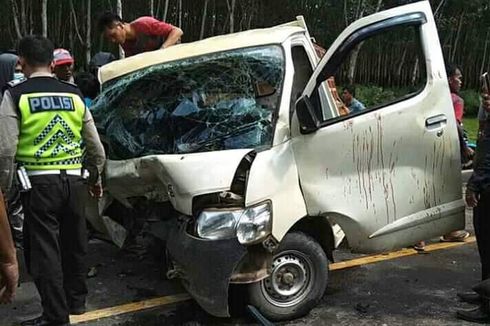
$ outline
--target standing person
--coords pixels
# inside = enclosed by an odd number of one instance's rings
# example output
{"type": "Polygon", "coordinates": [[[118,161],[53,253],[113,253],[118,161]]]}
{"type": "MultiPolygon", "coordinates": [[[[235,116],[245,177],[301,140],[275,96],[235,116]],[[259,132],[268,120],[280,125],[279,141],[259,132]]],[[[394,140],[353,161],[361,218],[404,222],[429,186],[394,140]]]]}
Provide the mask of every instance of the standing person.
{"type": "Polygon", "coordinates": [[[90,113],[85,106],[80,92],[75,85],[58,80],[52,76],[53,44],[46,38],[39,36],[27,36],[19,41],[19,60],[28,79],[7,89],[0,107],[0,188],[8,188],[14,169],[14,158],[27,172],[33,188],[21,195],[25,213],[24,240],[26,264],[40,294],[43,310],[43,316],[20,323],[25,326],[36,325],[54,326],[59,325],[69,325],[69,314],[84,314],[87,290],[85,258],[87,249],[86,221],[84,215],[84,205],[89,191],[95,198],[103,195],[100,177],[105,160],[105,154],[90,113]],[[90,171],[91,175],[88,181],[82,178],[82,140],[86,150],[86,166],[90,171]]]}
{"type": "Polygon", "coordinates": [[[7,85],[7,83],[13,80],[17,80],[20,81],[24,79],[24,75],[23,74],[20,65],[18,61],[18,56],[14,54],[10,53],[4,53],[0,55],[0,103],[2,98],[5,86],[7,85]]]}
{"type": "MultiPolygon", "coordinates": [[[[466,193],[466,202],[468,206],[473,208],[474,220],[473,220],[475,232],[481,264],[482,274],[482,281],[490,280],[490,180],[490,122],[487,120],[485,132],[479,141],[476,156],[474,163],[474,171],[467,184],[466,193]]],[[[458,297],[463,301],[475,304],[479,304],[479,306],[470,310],[459,310],[457,313],[458,318],[469,321],[483,323],[490,323],[490,308],[488,298],[484,298],[474,292],[469,293],[458,293],[458,297]]],[[[486,96],[483,102],[483,106],[487,112],[490,112],[490,97],[486,96]]],[[[488,281],[483,283],[488,285],[488,281]]]]}
{"type": "Polygon", "coordinates": [[[0,188],[0,304],[9,303],[14,299],[19,276],[16,252],[13,242],[8,221],[2,190],[0,188]]]}
{"type": "MultiPolygon", "coordinates": [[[[8,208],[7,213],[13,234],[14,242],[17,248],[21,249],[23,240],[22,231],[23,227],[24,215],[20,197],[19,189],[16,187],[12,187],[6,195],[8,204],[8,208]]],[[[19,82],[23,80],[24,76],[18,58],[18,56],[12,53],[4,53],[0,55],[0,103],[3,96],[3,92],[7,86],[7,83],[12,81],[19,82]]]]}
{"type": "Polygon", "coordinates": [[[356,91],[354,86],[346,86],[345,88],[344,86],[342,93],[342,97],[343,101],[348,108],[350,113],[355,113],[360,112],[365,109],[365,108],[364,104],[363,104],[355,98],[356,91]]]}
{"type": "Polygon", "coordinates": [[[116,14],[110,12],[106,12],[100,17],[98,22],[99,30],[104,33],[105,37],[113,43],[119,44],[124,50],[126,57],[129,57],[144,52],[167,48],[179,42],[183,33],[181,29],[170,24],[158,20],[152,17],[147,16],[141,17],[129,23],[125,22],[116,14]]]}
{"type": "Polygon", "coordinates": [[[98,76],[98,72],[101,67],[116,60],[115,56],[111,53],[107,52],[97,52],[91,59],[89,63],[89,72],[93,74],[97,79],[98,76]]]}
{"type": "MultiPolygon", "coordinates": [[[[464,138],[464,134],[462,122],[464,111],[464,100],[458,95],[461,89],[463,76],[460,68],[454,65],[450,65],[446,68],[449,86],[454,109],[456,118],[462,161],[467,161],[473,155],[473,151],[468,147],[464,138]]],[[[449,233],[441,237],[441,241],[446,242],[454,242],[463,241],[469,237],[469,232],[462,230],[457,230],[449,233]]]]}
{"type": "Polygon", "coordinates": [[[68,50],[60,48],[54,50],[53,55],[53,72],[59,80],[74,83],[73,70],[75,61],[68,50]]]}
{"type": "Polygon", "coordinates": [[[79,88],[83,96],[86,107],[90,109],[92,105],[92,101],[96,98],[99,93],[100,85],[98,81],[95,76],[91,73],[87,72],[79,72],[75,77],[75,83],[79,88]]]}

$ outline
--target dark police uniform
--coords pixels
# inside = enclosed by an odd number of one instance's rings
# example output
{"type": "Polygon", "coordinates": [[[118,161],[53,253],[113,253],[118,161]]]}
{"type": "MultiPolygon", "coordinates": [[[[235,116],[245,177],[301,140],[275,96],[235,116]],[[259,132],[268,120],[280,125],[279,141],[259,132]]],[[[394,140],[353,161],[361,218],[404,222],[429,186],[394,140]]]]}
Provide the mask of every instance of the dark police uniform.
{"type": "Polygon", "coordinates": [[[482,280],[490,279],[490,121],[487,120],[485,131],[483,137],[479,140],[474,163],[474,171],[467,184],[467,191],[479,194],[478,206],[474,208],[474,226],[482,268],[482,280]]]}
{"type": "MultiPolygon", "coordinates": [[[[0,133],[12,140],[0,145],[0,151],[7,153],[14,147],[16,163],[25,168],[33,188],[22,194],[22,201],[25,211],[24,245],[26,262],[41,297],[44,317],[54,325],[61,325],[69,323],[69,311],[84,309],[87,291],[85,258],[87,250],[86,224],[84,210],[88,194],[87,181],[82,178],[82,161],[84,154],[83,140],[86,144],[88,165],[92,166],[91,172],[96,174],[100,173],[105,160],[105,155],[89,111],[85,107],[82,95],[75,85],[63,82],[44,74],[39,74],[7,89],[0,110],[0,129],[5,128],[0,133]],[[7,120],[15,115],[18,122],[18,130],[8,125],[7,120]]],[[[0,163],[0,171],[7,171],[12,176],[12,168],[4,158],[0,163]]]]}
{"type": "Polygon", "coordinates": [[[476,308],[468,310],[457,310],[457,317],[467,321],[481,323],[490,324],[490,121],[487,120],[485,131],[483,137],[479,139],[474,164],[474,171],[467,184],[467,193],[473,193],[479,196],[478,203],[474,210],[474,226],[482,269],[482,281],[472,289],[476,292],[477,299],[470,299],[475,296],[467,295],[460,296],[464,301],[472,303],[480,303],[476,308]]]}

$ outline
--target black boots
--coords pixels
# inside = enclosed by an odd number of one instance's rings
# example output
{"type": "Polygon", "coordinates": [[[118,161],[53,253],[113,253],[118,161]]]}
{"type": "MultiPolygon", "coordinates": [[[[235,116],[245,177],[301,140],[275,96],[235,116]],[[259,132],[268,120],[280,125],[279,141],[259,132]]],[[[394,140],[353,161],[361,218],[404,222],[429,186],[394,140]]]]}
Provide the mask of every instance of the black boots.
{"type": "Polygon", "coordinates": [[[457,316],[458,318],[466,321],[484,324],[490,323],[490,308],[488,300],[483,300],[486,301],[486,302],[475,308],[467,310],[462,310],[462,309],[457,311],[457,316]]]}
{"type": "Polygon", "coordinates": [[[457,318],[471,322],[486,324],[486,323],[490,323],[490,278],[476,285],[473,289],[476,293],[474,294],[458,294],[458,297],[464,301],[469,302],[469,300],[475,300],[479,298],[479,306],[475,308],[468,310],[457,310],[457,318]]]}
{"type": "Polygon", "coordinates": [[[47,320],[45,317],[41,316],[36,318],[29,320],[24,321],[19,324],[22,326],[69,326],[70,324],[69,322],[65,323],[61,322],[55,322],[47,320]]]}
{"type": "Polygon", "coordinates": [[[467,292],[463,293],[457,293],[457,297],[462,301],[468,303],[478,305],[482,302],[482,299],[480,295],[475,292],[467,292]]]}

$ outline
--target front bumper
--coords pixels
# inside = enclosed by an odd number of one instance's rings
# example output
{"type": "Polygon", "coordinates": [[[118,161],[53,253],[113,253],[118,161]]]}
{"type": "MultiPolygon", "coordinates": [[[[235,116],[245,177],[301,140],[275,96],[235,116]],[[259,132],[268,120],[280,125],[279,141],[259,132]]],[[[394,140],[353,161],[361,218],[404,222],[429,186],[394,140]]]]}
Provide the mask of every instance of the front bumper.
{"type": "Polygon", "coordinates": [[[169,234],[167,245],[169,256],[175,267],[174,271],[176,276],[181,278],[183,284],[200,306],[210,314],[219,317],[229,317],[228,294],[229,285],[231,276],[236,267],[246,254],[248,250],[239,243],[237,239],[217,240],[207,240],[194,237],[186,232],[187,226],[187,221],[182,221],[175,225],[173,230],[169,234]]]}

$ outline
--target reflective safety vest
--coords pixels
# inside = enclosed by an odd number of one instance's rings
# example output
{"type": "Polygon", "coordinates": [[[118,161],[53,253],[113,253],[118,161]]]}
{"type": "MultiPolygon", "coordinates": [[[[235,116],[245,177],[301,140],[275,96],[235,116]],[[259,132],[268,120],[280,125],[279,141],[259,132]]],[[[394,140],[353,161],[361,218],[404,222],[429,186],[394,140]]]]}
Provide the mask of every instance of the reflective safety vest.
{"type": "Polygon", "coordinates": [[[82,168],[82,158],[83,154],[81,133],[86,108],[80,92],[76,86],[50,77],[34,77],[18,84],[8,90],[17,106],[20,114],[19,139],[16,157],[17,162],[28,170],[77,169],[82,168]]]}

